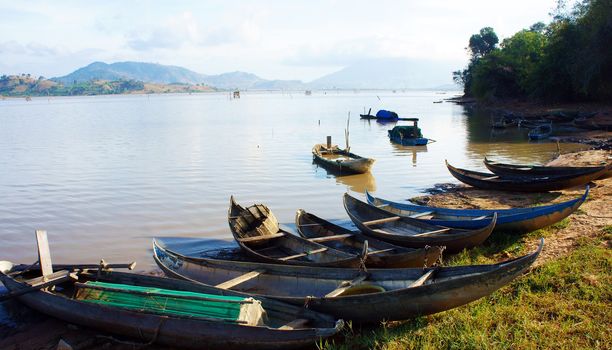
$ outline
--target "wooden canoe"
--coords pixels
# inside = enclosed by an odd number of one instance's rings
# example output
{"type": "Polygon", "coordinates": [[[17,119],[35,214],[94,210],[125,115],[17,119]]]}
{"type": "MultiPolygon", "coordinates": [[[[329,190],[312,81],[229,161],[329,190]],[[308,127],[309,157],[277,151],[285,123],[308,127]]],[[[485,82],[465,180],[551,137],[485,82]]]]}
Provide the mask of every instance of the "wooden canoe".
{"type": "MultiPolygon", "coordinates": [[[[485,166],[493,173],[499,176],[512,177],[521,177],[525,176],[529,177],[552,176],[570,176],[585,175],[599,172],[602,170],[607,169],[606,173],[612,170],[612,164],[601,166],[578,167],[562,166],[542,166],[519,164],[508,164],[491,161],[485,157],[484,162],[485,166]]],[[[606,174],[601,175],[605,176],[606,174]]]]}
{"type": "Polygon", "coordinates": [[[605,168],[597,172],[586,174],[559,176],[525,177],[504,177],[493,174],[479,172],[463,169],[453,167],[446,161],[447,168],[453,176],[462,182],[475,187],[490,190],[514,191],[519,192],[536,192],[555,191],[580,186],[584,186],[590,182],[606,174],[608,170],[605,168]]]}
{"type": "Polygon", "coordinates": [[[312,148],[313,159],[316,163],[331,171],[341,174],[357,174],[369,172],[376,159],[362,157],[351,152],[345,149],[341,149],[336,145],[334,145],[330,148],[323,144],[317,144],[312,148]]]}
{"type": "Polygon", "coordinates": [[[367,241],[367,253],[365,263],[367,267],[385,268],[418,267],[430,266],[436,263],[441,256],[443,248],[437,246],[420,248],[416,249],[403,247],[391,244],[372,237],[367,237],[358,231],[354,231],[341,227],[300,209],[296,213],[295,223],[298,233],[303,237],[317,242],[332,248],[352,254],[361,254],[367,241]]]}
{"type": "Polygon", "coordinates": [[[497,213],[498,217],[495,225],[494,232],[520,233],[527,233],[553,224],[560,221],[575,212],[588,197],[589,186],[587,186],[583,195],[574,199],[564,202],[550,205],[524,208],[502,209],[456,209],[425,206],[395,202],[375,197],[366,191],[366,197],[369,204],[399,216],[414,217],[428,223],[442,226],[466,229],[475,229],[483,226],[482,220],[497,213]]]}
{"type": "Polygon", "coordinates": [[[384,320],[402,320],[418,316],[432,314],[457,307],[491,294],[525,272],[536,259],[543,247],[543,239],[536,251],[522,257],[496,264],[449,267],[389,269],[370,269],[366,272],[357,269],[319,268],[196,258],[183,255],[164,246],[162,242],[154,242],[154,259],[161,269],[169,276],[200,282],[212,290],[229,280],[239,280],[254,270],[261,271],[259,275],[231,286],[232,291],[269,297],[314,310],[359,323],[377,323],[384,320]],[[357,287],[363,294],[350,295],[352,287],[357,287]],[[368,287],[376,293],[366,294],[362,292],[368,287]]]}
{"type": "MultiPolygon", "coordinates": [[[[216,296],[229,296],[250,297],[243,294],[216,288],[205,287],[198,283],[159,277],[112,271],[76,270],[79,283],[71,280],[58,285],[53,289],[38,290],[17,297],[22,303],[39,312],[72,323],[118,335],[132,337],[135,341],[145,343],[149,342],[172,347],[198,349],[208,348],[239,349],[279,349],[312,346],[320,339],[333,335],[341,329],[343,321],[334,321],[333,318],[304,308],[265,298],[257,298],[267,315],[264,325],[245,325],[245,322],[224,320],[219,318],[172,315],[165,314],[161,307],[158,312],[146,312],[129,308],[106,305],[83,301],[74,297],[78,284],[89,281],[107,282],[117,284],[158,288],[166,290],[196,292],[216,296]]],[[[14,292],[28,288],[42,273],[37,269],[17,276],[13,275],[25,266],[19,266],[0,272],[0,279],[9,291],[14,292]]]]}
{"type": "Polygon", "coordinates": [[[292,234],[280,228],[276,218],[268,207],[262,204],[258,204],[245,208],[236,203],[233,196],[230,199],[230,206],[228,212],[228,220],[230,229],[236,241],[244,251],[255,259],[263,262],[293,265],[350,267],[356,267],[360,265],[362,256],[343,252],[292,234]]]}
{"type": "Polygon", "coordinates": [[[455,253],[480,245],[490,236],[496,224],[497,214],[485,219],[489,223],[479,229],[466,230],[433,225],[414,218],[398,216],[376,207],[363,202],[345,193],[344,198],[344,207],[353,223],[365,234],[391,243],[408,247],[418,248],[426,246],[446,246],[446,252],[455,253]]]}

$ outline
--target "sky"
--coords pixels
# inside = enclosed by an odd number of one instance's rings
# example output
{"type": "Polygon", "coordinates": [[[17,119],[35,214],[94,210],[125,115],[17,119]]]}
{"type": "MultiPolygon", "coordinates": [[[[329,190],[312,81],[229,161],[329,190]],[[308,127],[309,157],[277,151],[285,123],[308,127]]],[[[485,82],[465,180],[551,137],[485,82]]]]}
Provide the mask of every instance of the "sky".
{"type": "Polygon", "coordinates": [[[49,77],[65,75],[92,62],[139,61],[181,66],[205,74],[217,74],[234,71],[247,71],[268,79],[294,79],[310,81],[364,59],[389,58],[408,58],[456,63],[458,69],[467,63],[466,45],[470,36],[486,26],[493,27],[501,40],[539,21],[550,22],[549,13],[556,7],[556,0],[522,0],[506,1],[484,0],[399,0],[395,1],[337,0],[298,0],[218,1],[214,0],[174,1],[137,0],[131,1],[22,1],[0,0],[0,74],[14,74],[27,73],[49,77]]]}

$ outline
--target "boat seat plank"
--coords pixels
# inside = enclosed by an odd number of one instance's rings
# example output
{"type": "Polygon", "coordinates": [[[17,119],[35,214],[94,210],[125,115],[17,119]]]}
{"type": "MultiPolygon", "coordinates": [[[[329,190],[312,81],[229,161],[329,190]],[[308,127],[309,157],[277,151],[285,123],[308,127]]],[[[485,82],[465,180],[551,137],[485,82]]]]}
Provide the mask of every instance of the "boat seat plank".
{"type": "Polygon", "coordinates": [[[372,231],[383,234],[387,235],[391,234],[393,234],[389,232],[381,229],[373,229],[372,231]]]}
{"type": "Polygon", "coordinates": [[[396,221],[400,219],[402,217],[398,216],[392,216],[394,217],[389,217],[380,219],[362,222],[363,225],[367,226],[380,224],[390,222],[396,221]]]}
{"type": "Polygon", "coordinates": [[[394,248],[388,248],[386,249],[376,250],[368,252],[367,254],[368,256],[371,255],[379,254],[392,251],[396,249],[394,248]]]}
{"type": "Polygon", "coordinates": [[[301,328],[305,328],[309,321],[308,319],[296,319],[280,327],[279,328],[279,329],[284,330],[291,330],[301,328]]]}
{"type": "Polygon", "coordinates": [[[316,243],[331,241],[335,240],[339,240],[347,238],[354,236],[354,234],[338,234],[340,235],[335,235],[320,237],[319,237],[308,239],[312,242],[318,242],[316,243]]]}
{"type": "Polygon", "coordinates": [[[483,216],[476,217],[471,220],[482,220],[487,218],[487,215],[483,215],[483,216]]]}
{"type": "Polygon", "coordinates": [[[432,215],[435,212],[433,211],[425,211],[427,212],[423,212],[415,214],[408,216],[411,218],[418,218],[424,216],[432,215]]]}
{"type": "Polygon", "coordinates": [[[440,229],[438,230],[421,233],[413,235],[413,237],[417,237],[430,235],[444,233],[448,233],[452,230],[449,228],[443,228],[445,229],[440,229]]]}
{"type": "Polygon", "coordinates": [[[481,179],[483,180],[490,180],[497,179],[500,177],[496,175],[497,176],[492,176],[484,178],[481,179]]]}
{"type": "Polygon", "coordinates": [[[418,279],[416,280],[407,287],[410,288],[417,287],[422,285],[430,278],[431,278],[435,270],[433,268],[425,273],[418,279]]]}
{"type": "Polygon", "coordinates": [[[258,276],[265,271],[263,269],[259,269],[244,274],[237,277],[216,285],[215,287],[223,289],[230,289],[240,284],[257,277],[258,276]]]}
{"type": "Polygon", "coordinates": [[[282,237],[286,234],[283,233],[277,233],[270,235],[265,235],[251,237],[241,238],[240,237],[239,241],[244,243],[262,241],[282,237]]]}
{"type": "Polygon", "coordinates": [[[329,293],[324,296],[326,297],[332,298],[341,294],[346,290],[351,287],[356,285],[364,281],[368,277],[367,274],[362,274],[357,277],[351,281],[345,281],[340,284],[338,288],[335,289],[329,293]]]}
{"type": "Polygon", "coordinates": [[[38,287],[44,284],[48,283],[57,284],[62,283],[59,281],[67,281],[71,279],[71,273],[67,270],[63,270],[55,272],[49,275],[38,277],[23,281],[32,287],[38,287]]]}
{"type": "Polygon", "coordinates": [[[321,248],[310,251],[285,257],[283,257],[278,259],[284,261],[296,259],[302,257],[308,256],[309,255],[316,254],[324,252],[328,250],[328,248],[321,248]]]}
{"type": "Polygon", "coordinates": [[[379,204],[381,205],[376,205],[377,208],[382,208],[387,207],[390,205],[388,204],[379,204]]]}

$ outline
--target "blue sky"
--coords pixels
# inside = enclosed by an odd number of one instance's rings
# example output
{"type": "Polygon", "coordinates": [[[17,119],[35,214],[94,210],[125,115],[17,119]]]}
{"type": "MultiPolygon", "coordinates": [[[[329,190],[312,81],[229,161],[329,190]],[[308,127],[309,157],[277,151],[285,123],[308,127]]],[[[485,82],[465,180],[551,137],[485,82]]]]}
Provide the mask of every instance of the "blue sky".
{"type": "Polygon", "coordinates": [[[556,0],[524,0],[504,1],[486,0],[376,1],[270,0],[248,1],[22,1],[0,0],[0,74],[28,73],[50,77],[63,75],[94,61],[113,62],[131,60],[183,66],[204,74],[214,74],[238,70],[251,72],[269,79],[298,79],[310,81],[361,59],[399,57],[423,59],[456,63],[459,68],[467,62],[466,47],[469,36],[485,26],[492,26],[502,39],[538,21],[550,22],[549,14],[556,5],[556,0]]]}

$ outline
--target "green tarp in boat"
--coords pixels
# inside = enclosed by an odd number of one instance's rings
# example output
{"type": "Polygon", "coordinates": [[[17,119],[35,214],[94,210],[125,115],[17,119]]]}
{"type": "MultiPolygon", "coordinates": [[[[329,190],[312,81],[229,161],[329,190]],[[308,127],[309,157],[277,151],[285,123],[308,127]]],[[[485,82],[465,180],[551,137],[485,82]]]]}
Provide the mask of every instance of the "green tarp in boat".
{"type": "Polygon", "coordinates": [[[423,137],[420,128],[413,126],[395,126],[389,133],[390,137],[395,138],[403,139],[412,138],[421,138],[423,137]]]}
{"type": "Polygon", "coordinates": [[[91,281],[80,285],[75,298],[81,301],[114,307],[118,307],[142,312],[176,316],[204,318],[250,325],[264,325],[265,313],[260,301],[250,298],[214,295],[201,293],[130,285],[91,281]]]}

